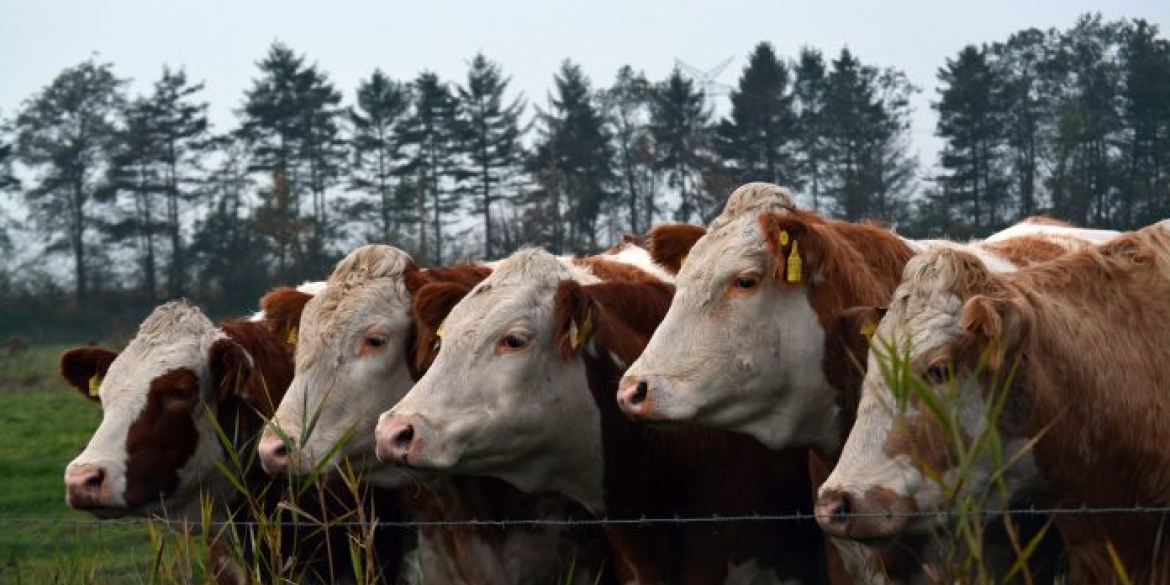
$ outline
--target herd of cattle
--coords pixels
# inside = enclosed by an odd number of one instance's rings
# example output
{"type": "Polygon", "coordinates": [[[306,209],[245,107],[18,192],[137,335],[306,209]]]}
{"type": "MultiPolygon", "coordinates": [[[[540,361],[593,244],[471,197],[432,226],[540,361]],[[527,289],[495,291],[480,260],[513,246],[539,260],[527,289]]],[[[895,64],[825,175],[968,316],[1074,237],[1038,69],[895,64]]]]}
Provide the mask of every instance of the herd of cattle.
{"type": "MultiPolygon", "coordinates": [[[[256,502],[223,472],[234,462],[263,510],[298,509],[308,518],[364,518],[387,526],[361,535],[381,582],[518,584],[917,583],[963,580],[937,565],[951,507],[960,496],[1006,492],[1010,505],[1049,508],[1170,506],[1170,220],[1130,233],[1082,229],[1046,219],[1027,220],[979,242],[911,241],[873,224],[832,221],[798,208],[785,188],[754,182],[738,188],[710,226],[662,225],[596,256],[575,259],[528,248],[495,262],[420,269],[405,252],[383,244],[360,247],[341,261],[326,282],[269,292],[256,315],[214,324],[197,308],[181,300],[157,307],[120,354],[91,346],[67,351],[60,360],[64,379],[103,407],[103,420],[84,451],[65,470],[67,503],[103,518],[128,515],[197,519],[210,501],[213,519],[237,521],[236,534],[211,536],[212,569],[221,584],[274,580],[261,563],[240,563],[229,542],[243,543],[245,557],[272,553],[248,533],[256,502]],[[293,494],[289,476],[357,472],[361,488],[293,494]],[[653,523],[559,522],[573,519],[705,518],[793,514],[798,520],[653,523]],[[991,431],[1002,448],[971,458],[959,452],[991,431]],[[912,378],[927,390],[908,393],[897,386],[912,378]]],[[[1083,584],[1119,582],[1121,566],[1133,583],[1170,583],[1170,514],[1054,514],[1012,531],[988,528],[977,552],[996,578],[1083,584]],[[1015,553],[1029,547],[1029,569],[1013,570],[1015,553]]],[[[354,534],[309,523],[284,526],[281,571],[330,583],[354,577],[347,550],[354,534]]]]}

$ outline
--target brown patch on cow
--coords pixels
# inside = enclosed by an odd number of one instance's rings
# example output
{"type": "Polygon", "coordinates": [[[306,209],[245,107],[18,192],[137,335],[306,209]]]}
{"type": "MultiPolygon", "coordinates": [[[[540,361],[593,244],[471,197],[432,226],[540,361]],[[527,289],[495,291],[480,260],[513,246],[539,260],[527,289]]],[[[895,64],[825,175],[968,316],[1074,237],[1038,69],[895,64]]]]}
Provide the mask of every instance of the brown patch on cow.
{"type": "Polygon", "coordinates": [[[591,256],[583,258],[573,258],[573,264],[586,269],[592,274],[603,281],[643,281],[656,279],[653,275],[635,266],[626,263],[614,261],[604,256],[591,256]]]}
{"type": "Polygon", "coordinates": [[[842,445],[855,420],[866,370],[871,336],[887,310],[883,307],[859,306],[847,309],[840,314],[826,333],[825,349],[821,364],[827,380],[837,391],[837,406],[841,409],[842,445]]]}
{"type": "Polygon", "coordinates": [[[706,234],[706,229],[700,226],[688,224],[661,224],[651,229],[647,236],[648,250],[654,262],[673,274],[677,274],[694,244],[706,234]]]}
{"type": "Polygon", "coordinates": [[[96,387],[91,388],[91,380],[104,377],[110,365],[117,357],[116,353],[105,349],[94,347],[80,347],[64,351],[59,360],[59,370],[62,377],[75,389],[88,399],[99,402],[99,398],[95,393],[96,387]]]}
{"type": "Polygon", "coordinates": [[[179,484],[178,472],[186,464],[198,445],[199,437],[194,418],[203,414],[195,410],[199,402],[200,381],[196,373],[187,368],[177,368],[159,376],[151,382],[144,410],[129,427],[126,442],[127,459],[125,499],[127,506],[133,508],[159,501],[172,494],[179,484]]]}
{"type": "Polygon", "coordinates": [[[221,399],[239,397],[252,409],[262,416],[271,417],[293,377],[293,347],[288,345],[285,340],[271,333],[262,324],[240,319],[221,322],[220,327],[227,335],[227,339],[220,339],[213,343],[209,351],[212,380],[221,399]]]}
{"type": "Polygon", "coordinates": [[[423,287],[430,283],[448,282],[473,287],[485,278],[491,273],[491,269],[484,265],[476,264],[465,264],[446,267],[435,267],[424,270],[408,270],[404,276],[407,291],[413,296],[423,287]]]}
{"type": "Polygon", "coordinates": [[[627,366],[639,357],[650,337],[641,335],[639,331],[653,331],[664,315],[663,306],[669,307],[674,291],[674,286],[660,281],[652,280],[643,282],[611,282],[583,285],[575,281],[562,281],[556,291],[554,305],[554,339],[560,340],[561,354],[564,359],[571,359],[584,345],[575,347],[570,332],[574,323],[579,334],[584,327],[589,327],[588,336],[612,353],[627,366]]]}
{"type": "Polygon", "coordinates": [[[260,306],[264,313],[263,322],[267,329],[279,338],[284,339],[289,343],[295,345],[296,339],[296,333],[305,304],[314,296],[291,287],[279,287],[262,296],[260,306]]]}
{"type": "Polygon", "coordinates": [[[894,290],[900,282],[903,268],[914,252],[896,235],[871,224],[862,223],[830,222],[812,212],[790,211],[782,213],[761,214],[759,221],[765,244],[772,253],[776,277],[788,285],[806,287],[811,304],[825,330],[829,329],[839,314],[849,307],[860,305],[882,306],[888,304],[894,290]],[[797,246],[801,267],[800,277],[794,282],[788,266],[793,246],[797,246]],[[787,243],[782,245],[782,232],[787,233],[787,243]]]}
{"type": "Polygon", "coordinates": [[[1048,225],[1052,226],[1074,228],[1075,226],[1071,223],[1044,215],[1037,215],[1033,216],[1029,216],[1019,222],[1023,223],[1039,225],[1048,225]]]}
{"type": "Polygon", "coordinates": [[[990,243],[982,244],[983,248],[1005,259],[1016,266],[1023,266],[1050,260],[1061,256],[1069,252],[1068,247],[1055,242],[1051,239],[1043,236],[1023,236],[990,243]]]}
{"type": "MultiPolygon", "coordinates": [[[[914,393],[908,398],[909,412],[894,415],[894,424],[883,447],[883,453],[892,460],[901,455],[908,455],[917,468],[925,470],[928,476],[938,473],[943,473],[953,468],[957,464],[954,441],[936,417],[932,414],[914,393]]],[[[970,439],[964,436],[960,440],[970,445],[970,439]]]]}

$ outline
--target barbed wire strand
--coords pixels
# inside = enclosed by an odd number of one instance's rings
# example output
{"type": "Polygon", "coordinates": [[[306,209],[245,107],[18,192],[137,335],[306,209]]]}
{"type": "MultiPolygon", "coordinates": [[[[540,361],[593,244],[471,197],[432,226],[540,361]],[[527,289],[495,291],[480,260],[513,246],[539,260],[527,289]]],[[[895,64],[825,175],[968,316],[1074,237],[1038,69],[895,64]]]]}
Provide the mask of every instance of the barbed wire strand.
{"type": "MultiPolygon", "coordinates": [[[[476,528],[611,526],[751,522],[793,522],[816,521],[816,514],[796,512],[791,514],[763,514],[695,516],[674,516],[623,518],[556,518],[481,520],[395,521],[358,522],[354,521],[320,522],[309,520],[270,522],[248,521],[214,521],[207,523],[161,518],[81,519],[13,518],[0,518],[0,525],[53,525],[70,527],[139,526],[158,524],[175,527],[221,528],[226,526],[255,527],[269,526],[304,527],[326,526],[343,528],[375,526],[397,528],[476,528]]],[[[1047,516],[1162,515],[1170,514],[1170,507],[1133,507],[1029,508],[998,510],[987,510],[969,514],[988,519],[1010,516],[1047,516]]],[[[854,513],[842,516],[846,518],[921,519],[955,520],[962,516],[957,513],[914,512],[910,513],[854,513]]]]}

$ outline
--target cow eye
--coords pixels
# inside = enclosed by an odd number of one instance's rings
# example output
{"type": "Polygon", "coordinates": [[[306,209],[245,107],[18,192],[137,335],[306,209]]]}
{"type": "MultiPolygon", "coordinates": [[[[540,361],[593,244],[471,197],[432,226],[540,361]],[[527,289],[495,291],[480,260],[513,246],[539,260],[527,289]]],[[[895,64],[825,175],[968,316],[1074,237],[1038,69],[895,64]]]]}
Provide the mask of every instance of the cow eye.
{"type": "Polygon", "coordinates": [[[948,378],[948,369],[944,363],[937,363],[928,367],[924,373],[923,378],[928,384],[935,385],[940,385],[946,383],[948,378]]]}
{"type": "Polygon", "coordinates": [[[501,337],[497,343],[500,350],[507,351],[515,351],[523,349],[528,345],[529,341],[528,339],[518,334],[510,333],[501,337]]]}
{"type": "Polygon", "coordinates": [[[367,346],[376,348],[384,346],[386,344],[387,340],[385,336],[377,335],[372,335],[365,338],[365,343],[367,346]]]}
{"type": "Polygon", "coordinates": [[[756,274],[748,273],[750,274],[742,274],[735,277],[731,280],[730,287],[733,292],[750,292],[757,288],[761,278],[756,274]]]}

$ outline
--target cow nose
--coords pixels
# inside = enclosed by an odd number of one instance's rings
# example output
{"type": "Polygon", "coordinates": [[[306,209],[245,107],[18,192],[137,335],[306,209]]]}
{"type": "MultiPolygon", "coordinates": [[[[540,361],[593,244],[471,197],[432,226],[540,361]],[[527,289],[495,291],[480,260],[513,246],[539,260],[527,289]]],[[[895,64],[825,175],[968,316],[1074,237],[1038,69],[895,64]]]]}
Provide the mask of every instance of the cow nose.
{"type": "Polygon", "coordinates": [[[71,467],[67,470],[65,479],[66,487],[66,498],[69,506],[76,509],[83,509],[101,507],[108,498],[109,493],[106,470],[102,466],[86,464],[71,467]]]}
{"type": "Polygon", "coordinates": [[[625,378],[620,383],[617,396],[618,403],[622,410],[628,415],[635,418],[641,418],[647,416],[650,411],[650,402],[648,401],[649,385],[645,379],[625,378]]]}
{"type": "Polygon", "coordinates": [[[405,465],[409,465],[409,454],[415,438],[415,430],[413,424],[407,421],[395,418],[391,418],[382,421],[376,428],[376,454],[379,460],[405,465]]]}
{"type": "Polygon", "coordinates": [[[851,496],[847,492],[840,490],[824,490],[817,499],[815,507],[815,514],[818,522],[824,531],[831,536],[844,537],[848,535],[849,524],[854,507],[851,496]]]}
{"type": "Polygon", "coordinates": [[[275,433],[267,430],[262,435],[258,448],[262,468],[269,474],[286,473],[289,469],[290,450],[287,442],[275,433]]]}

